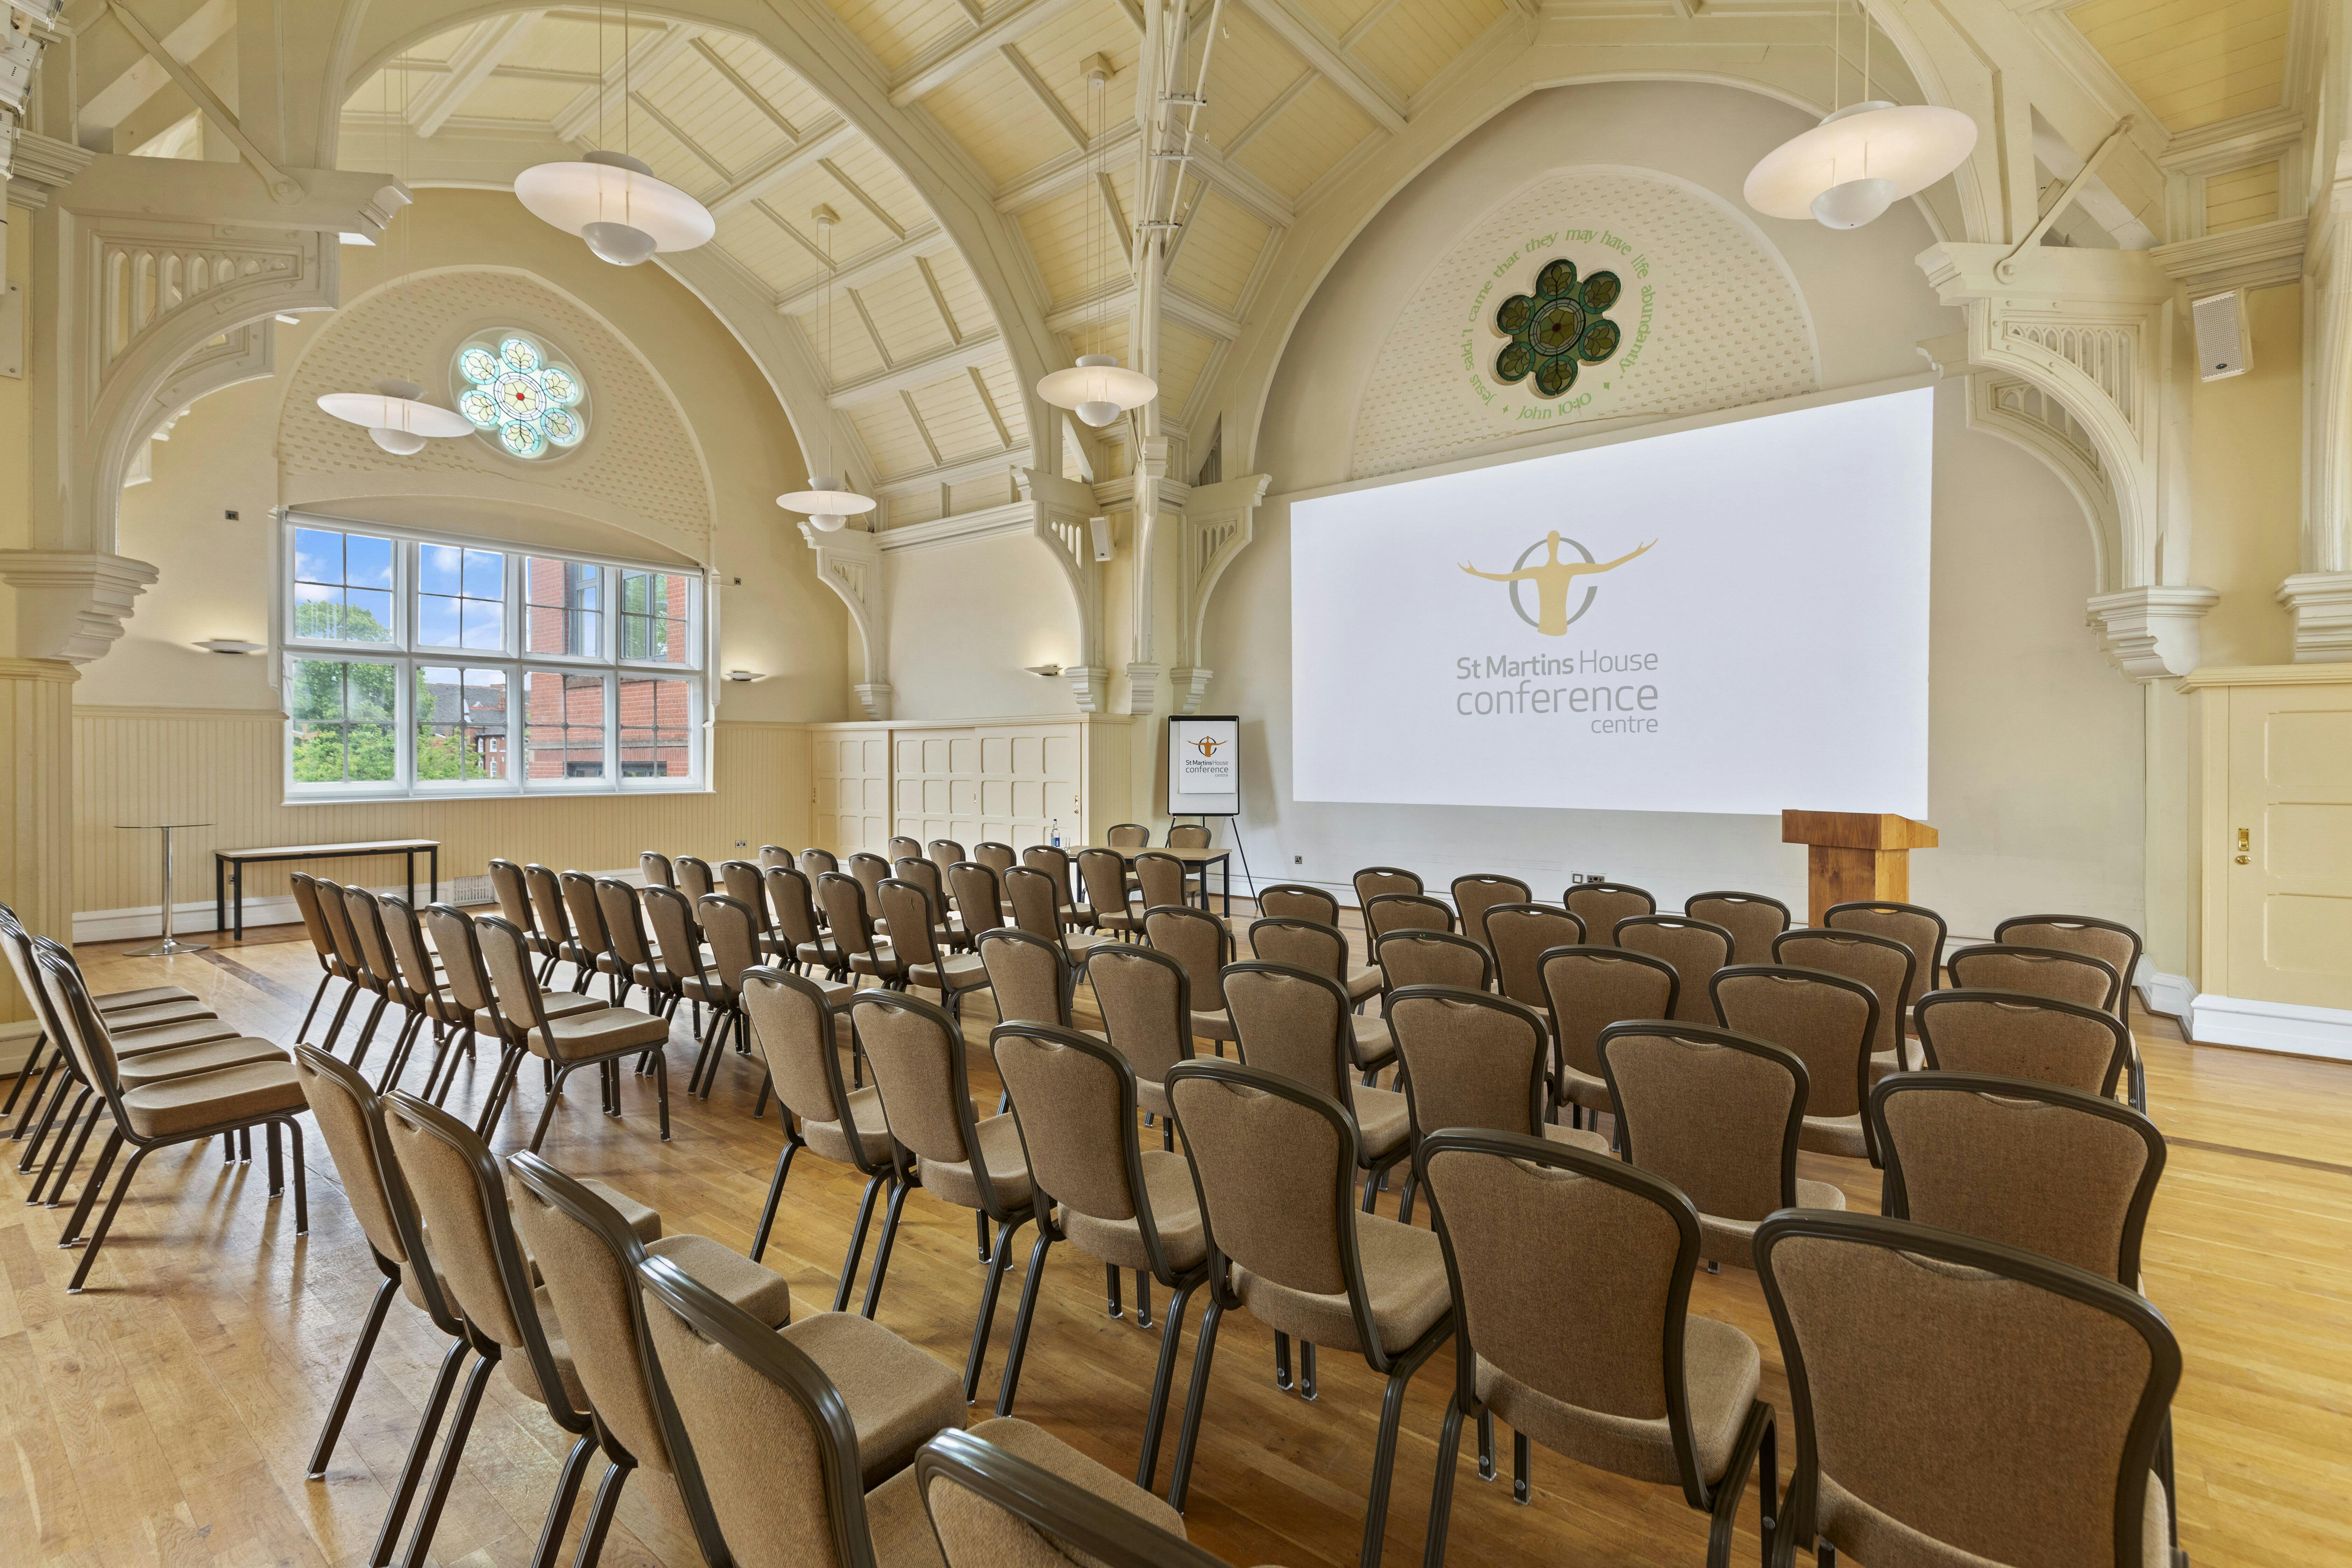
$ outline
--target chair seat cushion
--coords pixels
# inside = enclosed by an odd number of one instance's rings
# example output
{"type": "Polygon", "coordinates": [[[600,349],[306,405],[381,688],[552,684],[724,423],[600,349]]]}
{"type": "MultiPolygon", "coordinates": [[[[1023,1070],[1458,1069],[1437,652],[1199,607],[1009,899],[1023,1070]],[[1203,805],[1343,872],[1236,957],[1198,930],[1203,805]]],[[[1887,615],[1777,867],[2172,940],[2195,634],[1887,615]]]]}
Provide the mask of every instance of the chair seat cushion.
{"type": "Polygon", "coordinates": [[[1220,1009],[1213,1011],[1193,1010],[1192,1014],[1192,1032],[1195,1037],[1217,1040],[1238,1040],[1238,1034],[1226,1009],[1220,1009]]]}
{"type": "Polygon", "coordinates": [[[1546,1123],[1540,1127],[1541,1135],[1545,1140],[1601,1155],[1608,1155],[1611,1151],[1609,1140],[1597,1133],[1581,1129],[1574,1129],[1555,1124],[1546,1123]]]}
{"type": "MultiPolygon", "coordinates": [[[[1702,1238],[1701,1257],[1707,1260],[1753,1269],[1752,1248],[1754,1232],[1761,1221],[1738,1219],[1702,1213],[1700,1217],[1702,1238]]],[[[1831,1184],[1800,1178],[1796,1182],[1796,1207],[1843,1211],[1847,1206],[1843,1190],[1831,1184]]]]}
{"type": "MultiPolygon", "coordinates": [[[[1183,1155],[1147,1148],[1140,1153],[1141,1166],[1150,1212],[1167,1260],[1178,1272],[1189,1271],[1206,1260],[1205,1238],[1189,1161],[1183,1155]]],[[[1138,1219],[1111,1220],[1078,1213],[1065,1204],[1059,1207],[1058,1219],[1072,1244],[1101,1262],[1126,1269],[1149,1270],[1151,1266],[1138,1219]]]]}
{"type": "MultiPolygon", "coordinates": [[[[560,990],[541,992],[541,1009],[551,1019],[566,1019],[607,1010],[609,1004],[600,998],[580,993],[560,990]]],[[[481,1033],[495,1037],[497,1030],[491,1014],[486,1009],[473,1015],[473,1026],[481,1033]]],[[[454,997],[445,990],[441,995],[449,998],[452,1008],[456,1007],[454,997]]],[[[462,1009],[457,1009],[454,1016],[462,1017],[462,1009]]]]}
{"type": "Polygon", "coordinates": [[[940,964],[917,964],[908,967],[907,977],[911,984],[927,988],[960,990],[981,988],[988,984],[985,967],[980,956],[968,955],[948,955],[940,964]]]}
{"type": "Polygon", "coordinates": [[[1351,1033],[1350,1045],[1354,1062],[1359,1069],[1366,1069],[1392,1061],[1398,1053],[1394,1040],[1385,1017],[1349,1014],[1348,1019],[1351,1033]]]}
{"type": "MultiPolygon", "coordinates": [[[[1357,1225],[1359,1250],[1373,1324],[1387,1354],[1401,1354],[1446,1315],[1452,1302],[1442,1248],[1434,1231],[1410,1227],[1380,1216],[1351,1211],[1357,1225]]],[[[1274,1329],[1334,1350],[1360,1350],[1360,1340],[1347,1294],[1315,1294],[1284,1286],[1236,1267],[1234,1272],[1234,1288],[1252,1315],[1274,1329]]]]}
{"type": "Polygon", "coordinates": [[[215,1011],[199,1001],[191,999],[169,1001],[122,1008],[104,1014],[103,1019],[110,1032],[120,1033],[183,1022],[215,1019],[215,1011]]]}
{"type": "Polygon", "coordinates": [[[551,1040],[538,1029],[531,1030],[525,1042],[530,1051],[560,1061],[591,1060],[625,1051],[660,1048],[668,1040],[667,1020],[627,1008],[606,1008],[549,1019],[551,1040]]]}
{"type": "MultiPolygon", "coordinates": [[[[978,1122],[978,1154],[986,1167],[998,1201],[1011,1210],[1025,1207],[1031,1201],[1032,1189],[1024,1149],[1013,1115],[1009,1113],[978,1122]]],[[[943,1163],[922,1158],[919,1162],[920,1184],[940,1199],[962,1207],[979,1209],[983,1207],[977,1183],[968,1162],[943,1163]]]]}
{"type": "Polygon", "coordinates": [[[1409,1098],[1400,1091],[1376,1089],[1359,1086],[1350,1087],[1360,1133],[1361,1154],[1367,1162],[1376,1163],[1403,1144],[1411,1134],[1409,1098]]]}
{"type": "Polygon", "coordinates": [[[877,943],[868,953],[847,955],[847,966],[853,973],[896,978],[898,973],[898,963],[893,949],[886,944],[877,943]]]}
{"type": "Polygon", "coordinates": [[[817,965],[829,969],[838,968],[842,964],[841,955],[831,944],[821,942],[798,944],[793,949],[794,956],[799,962],[817,965]]]}
{"type": "Polygon", "coordinates": [[[292,1062],[282,1058],[165,1081],[125,1092],[121,1099],[133,1134],[147,1138],[167,1137],[205,1127],[251,1122],[276,1114],[289,1114],[306,1108],[307,1103],[292,1062]]]}
{"type": "Polygon", "coordinates": [[[239,1030],[214,1018],[158,1026],[129,1034],[111,1034],[118,1062],[126,1062],[152,1052],[238,1038],[239,1030]]]}
{"type": "MultiPolygon", "coordinates": [[[[1637,1479],[1671,1484],[1680,1479],[1668,1424],[1663,1414],[1651,1418],[1617,1415],[1566,1403],[1509,1377],[1481,1355],[1476,1361],[1475,1384],[1478,1397],[1515,1430],[1570,1458],[1637,1479]]],[[[1711,1482],[1722,1477],[1759,1387],[1761,1357],[1756,1343],[1736,1326],[1696,1314],[1685,1319],[1684,1347],[1685,1385],[1696,1458],[1703,1478],[1711,1482]]]]}
{"type": "MultiPolygon", "coordinates": [[[[1871,1061],[1871,1081],[1874,1085],[1890,1074],[1902,1070],[1896,1051],[1873,1052],[1871,1061]]],[[[1915,1042],[1910,1048],[1911,1058],[1915,1063],[1925,1064],[1921,1051],[1915,1042]]]]}
{"type": "Polygon", "coordinates": [[[1806,1116],[1801,1124],[1798,1144],[1801,1149],[1856,1158],[1867,1158],[1868,1149],[1861,1114],[1840,1117],[1806,1116]]]}
{"type": "Polygon", "coordinates": [[[789,1283],[784,1278],[711,1238],[689,1233],[658,1238],[646,1245],[649,1255],[668,1259],[705,1286],[771,1327],[780,1327],[791,1322],[792,1307],[789,1283]]]}
{"type": "Polygon", "coordinates": [[[1349,967],[1345,982],[1345,988],[1351,1002],[1361,1001],[1381,991],[1383,977],[1382,973],[1377,967],[1349,967]]]}
{"type": "Polygon", "coordinates": [[[123,1089],[129,1090],[208,1071],[261,1062],[288,1061],[285,1051],[269,1040],[250,1037],[239,1037],[144,1054],[118,1061],[118,1080],[123,1089]]]}
{"type": "MultiPolygon", "coordinates": [[[[1937,1568],[1969,1568],[1987,1560],[1928,1536],[1854,1496],[1825,1471],[1819,1476],[1816,1523],[1821,1534],[1835,1544],[1842,1555],[1851,1555],[1861,1561],[1930,1564],[1937,1568]]],[[[2153,1471],[2148,1478],[2142,1512],[2142,1543],[2140,1558],[2143,1568],[2171,1568],[2169,1506],[2161,1479],[2153,1471]]]]}
{"type": "Polygon", "coordinates": [[[167,985],[106,993],[92,998],[93,1004],[101,1016],[126,1009],[165,1003],[198,1000],[195,994],[183,988],[167,985]]]}
{"type": "Polygon", "coordinates": [[[1605,1079],[1584,1073],[1574,1068],[1563,1065],[1560,1071],[1559,1098],[1562,1103],[1572,1103],[1588,1110],[1613,1113],[1613,1106],[1605,1079]]]}
{"type": "Polygon", "coordinates": [[[864,1486],[870,1489],[911,1465],[917,1448],[943,1428],[961,1428],[967,1415],[961,1383],[953,1369],[891,1331],[856,1313],[826,1312],[790,1324],[780,1332],[823,1369],[841,1395],[855,1427],[864,1486]]]}
{"type": "Polygon", "coordinates": [[[636,963],[630,966],[629,978],[635,984],[656,989],[671,989],[677,988],[677,982],[667,967],[657,961],[650,964],[636,963]]]}
{"type": "Polygon", "coordinates": [[[802,1134],[810,1150],[829,1160],[863,1167],[883,1165],[890,1160],[890,1137],[877,1088],[870,1086],[849,1091],[847,1100],[859,1146],[854,1151],[839,1121],[814,1121],[803,1115],[799,1125],[802,1134]]]}
{"type": "MultiPolygon", "coordinates": [[[[986,1420],[970,1429],[971,1434],[1083,1488],[1174,1535],[1184,1535],[1183,1521],[1161,1500],[1040,1429],[1014,1417],[986,1420]]],[[[877,1568],[947,1568],[939,1542],[910,1467],[868,1493],[865,1500],[877,1568]]]]}

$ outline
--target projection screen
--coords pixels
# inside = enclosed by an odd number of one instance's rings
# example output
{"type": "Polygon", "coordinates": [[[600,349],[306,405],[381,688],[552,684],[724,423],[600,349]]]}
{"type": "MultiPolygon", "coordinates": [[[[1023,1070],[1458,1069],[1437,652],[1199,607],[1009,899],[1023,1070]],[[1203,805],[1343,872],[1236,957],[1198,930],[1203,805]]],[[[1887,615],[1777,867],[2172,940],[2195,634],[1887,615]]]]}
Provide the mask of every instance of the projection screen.
{"type": "Polygon", "coordinates": [[[1762,814],[1797,809],[1927,815],[1932,391],[1922,387],[1295,500],[1290,508],[1293,636],[1293,794],[1301,800],[1762,814]]]}

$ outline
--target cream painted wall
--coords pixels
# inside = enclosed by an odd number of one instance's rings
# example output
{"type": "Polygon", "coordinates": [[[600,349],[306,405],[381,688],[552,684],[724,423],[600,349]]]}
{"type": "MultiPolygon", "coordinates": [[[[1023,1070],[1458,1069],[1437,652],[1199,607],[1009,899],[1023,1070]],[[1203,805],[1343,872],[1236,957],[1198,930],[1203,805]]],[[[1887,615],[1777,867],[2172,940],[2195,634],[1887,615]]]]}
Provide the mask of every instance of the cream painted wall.
{"type": "MultiPolygon", "coordinates": [[[[23,549],[28,545],[31,455],[30,403],[34,382],[27,377],[0,379],[0,549],[23,549]]],[[[31,211],[9,204],[5,209],[5,278],[20,287],[27,311],[36,306],[32,295],[31,211]]],[[[0,652],[15,653],[15,591],[0,585],[0,652]]]]}
{"type": "Polygon", "coordinates": [[[884,559],[890,609],[889,656],[897,716],[905,719],[1076,713],[1076,703],[1067,682],[1029,674],[1028,664],[1077,663],[1079,649],[1077,615],[1061,575],[1045,545],[1024,534],[998,536],[931,549],[889,552],[884,559]]]}
{"type": "MultiPolygon", "coordinates": [[[[1962,389],[1955,382],[1937,391],[1929,817],[1942,831],[1942,849],[1914,856],[1914,897],[1944,911],[1957,934],[1987,935],[2001,915],[2050,907],[2142,922],[2141,692],[2106,664],[2083,624],[2083,600],[2095,591],[2090,528],[2055,476],[2017,446],[1966,429],[1962,389]]],[[[1303,804],[1289,799],[1288,530],[1285,507],[1270,505],[1258,515],[1257,540],[1229,572],[1209,613],[1208,660],[1219,673],[1207,708],[1244,715],[1245,838],[1257,875],[1340,883],[1365,863],[1410,865],[1436,882],[1469,870],[1515,872],[1554,898],[1576,871],[1647,885],[1668,905],[1711,886],[1760,890],[1803,907],[1803,850],[1780,844],[1778,820],[1758,817],[1303,804]]],[[[1756,157],[1807,123],[1794,110],[1735,89],[1691,84],[1612,84],[1554,90],[1522,101],[1441,158],[1387,205],[1327,278],[1287,347],[1258,453],[1278,492],[1312,488],[1347,476],[1349,420],[1387,323],[1448,245],[1499,198],[1547,166],[1574,162],[1655,168],[1696,183],[1733,202],[1756,157]]],[[[1864,230],[1834,234],[1811,225],[1764,224],[1800,282],[1817,329],[1825,387],[1853,385],[1921,371],[1915,343],[1957,327],[1957,314],[1937,307],[1911,258],[1934,237],[1907,204],[1864,230]]],[[[1662,323],[1662,329],[1706,332],[1702,322],[1662,323]]]]}
{"type": "Polygon", "coordinates": [[[2252,347],[2250,370],[2243,375],[2196,385],[2192,399],[2189,476],[2192,521],[2190,581],[2217,591],[2221,597],[2201,622],[2201,664],[2210,667],[2286,664],[2294,661],[2292,616],[2276,597],[2281,580],[2301,570],[2303,339],[2302,287],[2291,284],[2249,292],[2246,309],[2252,347]]]}

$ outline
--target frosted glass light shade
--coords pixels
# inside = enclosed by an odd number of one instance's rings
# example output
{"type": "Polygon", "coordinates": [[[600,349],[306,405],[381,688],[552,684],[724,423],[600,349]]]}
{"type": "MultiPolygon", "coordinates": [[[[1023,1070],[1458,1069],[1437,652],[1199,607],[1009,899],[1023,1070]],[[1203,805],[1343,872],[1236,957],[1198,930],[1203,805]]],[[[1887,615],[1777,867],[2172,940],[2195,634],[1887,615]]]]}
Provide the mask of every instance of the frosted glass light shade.
{"type": "Polygon", "coordinates": [[[1768,153],[1748,174],[1742,192],[1750,207],[1768,215],[1793,219],[1812,217],[1831,227],[1854,227],[1871,221],[1895,201],[1915,193],[1956,170],[1974,148],[1978,131],[1972,118],[1954,109],[1933,106],[1901,106],[1874,99],[1848,106],[1768,153]]]}
{"type": "Polygon", "coordinates": [[[346,392],[323,394],[316,401],[322,411],[335,418],[368,429],[378,446],[394,455],[409,455],[422,449],[427,438],[447,438],[468,434],[473,426],[457,412],[421,401],[421,388],[406,382],[379,382],[374,393],[346,392]]]}
{"type": "Polygon", "coordinates": [[[1159,394],[1156,381],[1141,372],[1121,367],[1115,357],[1105,355],[1081,356],[1073,367],[1046,374],[1037,384],[1038,392],[1049,404],[1076,412],[1083,422],[1097,428],[1109,423],[1119,413],[1147,404],[1159,394]]]}
{"type": "Polygon", "coordinates": [[[687,193],[655,177],[645,162],[622,153],[596,150],[580,160],[543,163],[526,170],[515,179],[515,194],[529,212],[559,228],[583,237],[600,258],[623,266],[637,265],[657,251],[687,250],[706,244],[715,234],[715,219],[703,204],[687,193]]]}
{"type": "Polygon", "coordinates": [[[845,527],[849,517],[875,510],[877,501],[845,487],[840,478],[813,476],[808,489],[778,497],[779,507],[808,515],[811,524],[820,531],[838,531],[845,527]]]}

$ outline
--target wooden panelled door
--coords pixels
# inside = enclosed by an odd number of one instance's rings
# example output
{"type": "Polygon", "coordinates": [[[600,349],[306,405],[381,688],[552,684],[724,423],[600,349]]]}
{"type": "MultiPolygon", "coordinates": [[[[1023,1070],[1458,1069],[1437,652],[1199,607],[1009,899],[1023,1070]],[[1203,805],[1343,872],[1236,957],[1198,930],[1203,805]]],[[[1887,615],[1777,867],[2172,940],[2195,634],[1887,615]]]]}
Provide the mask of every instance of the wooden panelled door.
{"type": "Polygon", "coordinates": [[[2352,685],[2233,687],[2229,694],[2231,745],[2227,857],[2230,996],[2352,1010],[2352,685]]]}

